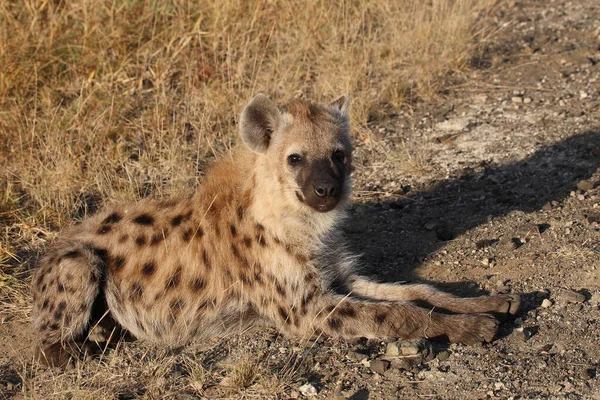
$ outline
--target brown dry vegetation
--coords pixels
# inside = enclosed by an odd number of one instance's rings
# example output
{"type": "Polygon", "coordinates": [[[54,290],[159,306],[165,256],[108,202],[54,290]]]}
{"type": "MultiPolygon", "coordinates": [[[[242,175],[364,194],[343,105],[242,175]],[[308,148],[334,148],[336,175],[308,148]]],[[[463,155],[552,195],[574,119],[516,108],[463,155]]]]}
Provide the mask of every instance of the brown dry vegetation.
{"type": "MultiPolygon", "coordinates": [[[[491,0],[405,0],[293,1],[189,0],[150,1],[24,0],[0,2],[0,309],[3,319],[28,319],[29,299],[26,287],[30,259],[61,227],[83,217],[105,201],[177,194],[195,187],[208,160],[235,144],[235,121],[240,108],[254,93],[263,92],[280,102],[297,96],[324,102],[346,91],[352,98],[355,130],[368,137],[367,119],[417,98],[431,98],[460,77],[479,40],[485,36],[482,17],[491,6],[491,0]]],[[[100,376],[97,367],[86,365],[48,386],[41,377],[27,381],[22,387],[26,396],[39,397],[41,388],[56,396],[70,395],[76,398],[112,396],[101,389],[104,381],[115,381],[116,372],[137,377],[144,362],[130,361],[124,353],[115,361],[109,358],[100,376]]],[[[228,382],[240,389],[260,387],[276,392],[285,386],[276,375],[251,376],[259,367],[244,360],[239,368],[229,368],[228,382]]],[[[200,395],[205,382],[216,378],[201,367],[192,367],[188,384],[200,395]]],[[[169,390],[160,386],[160,366],[166,356],[156,356],[146,366],[147,375],[156,380],[157,396],[169,390]]],[[[38,367],[23,360],[23,377],[34,377],[38,367]]],[[[185,369],[194,362],[179,359],[185,369]]]]}

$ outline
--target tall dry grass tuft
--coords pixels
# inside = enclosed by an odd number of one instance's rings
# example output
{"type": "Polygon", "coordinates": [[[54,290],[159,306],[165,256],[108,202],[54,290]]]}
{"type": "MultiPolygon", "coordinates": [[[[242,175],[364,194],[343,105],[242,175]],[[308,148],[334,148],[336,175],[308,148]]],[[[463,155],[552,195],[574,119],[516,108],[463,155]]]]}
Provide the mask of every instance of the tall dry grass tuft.
{"type": "Polygon", "coordinates": [[[434,95],[444,83],[444,77],[465,68],[478,27],[478,16],[490,6],[491,0],[387,0],[309,1],[269,0],[260,1],[228,0],[195,2],[186,0],[95,1],[87,0],[17,0],[0,2],[0,180],[3,190],[20,200],[13,203],[28,210],[27,219],[30,225],[54,228],[86,213],[105,198],[131,198],[169,193],[194,186],[207,158],[234,143],[234,120],[240,106],[257,92],[265,92],[279,101],[300,95],[323,101],[348,91],[353,97],[353,114],[359,127],[375,109],[402,104],[408,95],[425,97],[434,95]]]}

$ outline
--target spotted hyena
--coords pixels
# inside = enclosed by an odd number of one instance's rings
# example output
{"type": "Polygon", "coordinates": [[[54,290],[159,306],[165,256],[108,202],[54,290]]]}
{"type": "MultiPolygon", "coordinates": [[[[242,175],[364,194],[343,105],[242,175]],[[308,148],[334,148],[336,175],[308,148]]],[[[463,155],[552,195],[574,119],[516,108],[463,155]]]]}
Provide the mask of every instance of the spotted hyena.
{"type": "Polygon", "coordinates": [[[116,205],[68,229],[53,243],[34,273],[32,288],[34,297],[33,324],[41,339],[40,355],[51,364],[60,364],[73,355],[88,338],[90,328],[99,319],[109,316],[134,337],[166,345],[178,345],[202,336],[221,335],[262,320],[269,321],[289,336],[306,337],[317,334],[346,338],[359,337],[395,338],[446,337],[452,342],[472,343],[492,341],[499,324],[492,314],[514,314],[519,306],[519,296],[505,295],[459,298],[423,284],[380,284],[355,274],[356,258],[347,251],[338,229],[350,194],[352,157],[348,114],[349,100],[346,95],[324,107],[296,100],[281,110],[262,94],[257,96],[242,110],[239,129],[242,145],[211,168],[194,197],[173,201],[146,200],[136,203],[116,205]],[[429,303],[431,308],[419,308],[413,301],[429,303]]]}

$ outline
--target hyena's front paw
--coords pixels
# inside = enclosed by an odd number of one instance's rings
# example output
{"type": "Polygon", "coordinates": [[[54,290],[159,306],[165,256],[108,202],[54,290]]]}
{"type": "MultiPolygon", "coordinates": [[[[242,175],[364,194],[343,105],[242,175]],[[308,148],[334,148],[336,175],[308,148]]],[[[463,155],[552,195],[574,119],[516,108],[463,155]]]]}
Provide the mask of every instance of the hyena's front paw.
{"type": "Polygon", "coordinates": [[[496,334],[499,324],[498,320],[493,316],[489,314],[464,314],[462,315],[454,315],[450,316],[447,332],[448,339],[453,343],[462,343],[468,345],[484,342],[491,342],[496,334]]]}

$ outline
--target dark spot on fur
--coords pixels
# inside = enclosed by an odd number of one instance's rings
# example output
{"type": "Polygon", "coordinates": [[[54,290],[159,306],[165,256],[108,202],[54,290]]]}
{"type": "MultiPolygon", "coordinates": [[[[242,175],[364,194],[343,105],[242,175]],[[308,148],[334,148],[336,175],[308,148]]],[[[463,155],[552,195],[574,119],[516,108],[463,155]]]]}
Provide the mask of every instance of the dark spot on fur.
{"type": "Polygon", "coordinates": [[[303,297],[301,305],[301,312],[302,314],[306,314],[308,305],[315,296],[315,292],[314,291],[310,291],[303,297]]]}
{"type": "Polygon", "coordinates": [[[282,296],[284,296],[286,295],[286,291],[285,288],[280,282],[276,281],[276,289],[278,293],[282,296]]]}
{"type": "Polygon", "coordinates": [[[205,280],[202,276],[198,276],[190,283],[190,287],[194,292],[198,292],[205,288],[206,284],[205,280]]]}
{"type": "Polygon", "coordinates": [[[250,280],[248,276],[245,272],[241,272],[240,275],[240,279],[244,285],[244,286],[251,288],[254,286],[254,281],[250,280]]]}
{"type": "Polygon", "coordinates": [[[259,223],[256,223],[256,227],[259,232],[263,232],[265,229],[263,225],[259,223]]]}
{"type": "Polygon", "coordinates": [[[334,330],[338,330],[341,328],[342,322],[342,321],[337,318],[329,318],[328,320],[328,324],[331,329],[334,330]]]}
{"type": "Polygon", "coordinates": [[[153,275],[155,273],[156,269],[156,264],[153,262],[146,262],[143,266],[141,271],[143,275],[148,277],[153,275]]]}
{"type": "Polygon", "coordinates": [[[45,285],[44,283],[41,288],[41,291],[44,292],[46,291],[47,287],[46,283],[45,285]]]}
{"type": "Polygon", "coordinates": [[[174,314],[178,314],[185,307],[186,303],[183,299],[177,298],[173,299],[170,303],[170,308],[172,313],[174,314]]]}
{"type": "Polygon", "coordinates": [[[191,239],[193,232],[194,231],[190,228],[188,228],[184,230],[182,234],[182,240],[186,242],[187,242],[191,239]]]}
{"type": "Polygon", "coordinates": [[[109,263],[109,257],[108,252],[106,249],[102,248],[92,248],[92,251],[101,261],[106,267],[109,263]]]}
{"type": "Polygon", "coordinates": [[[154,246],[160,243],[164,238],[162,233],[160,232],[155,232],[151,237],[150,241],[150,245],[153,246],[154,246]]]}
{"type": "Polygon", "coordinates": [[[235,244],[233,244],[232,243],[231,248],[232,253],[236,258],[241,260],[242,258],[235,244]]]}
{"type": "Polygon", "coordinates": [[[146,243],[146,237],[143,235],[138,235],[135,240],[136,245],[137,245],[140,247],[144,246],[146,243]]]}
{"type": "Polygon", "coordinates": [[[144,213],[139,215],[133,219],[133,222],[140,225],[148,226],[153,224],[154,223],[154,219],[151,215],[144,213]]]}
{"type": "Polygon", "coordinates": [[[243,206],[239,206],[237,210],[237,213],[238,219],[242,220],[244,216],[245,210],[243,206]]]}
{"type": "Polygon", "coordinates": [[[375,322],[379,325],[383,324],[387,316],[387,314],[382,312],[377,312],[374,318],[375,322]]]}
{"type": "Polygon", "coordinates": [[[125,264],[126,260],[124,256],[120,255],[115,257],[114,256],[114,261],[112,262],[112,266],[115,271],[118,271],[122,269],[125,264]]]}
{"type": "Polygon", "coordinates": [[[84,303],[81,303],[80,307],[80,311],[82,312],[86,310],[88,307],[87,303],[83,302],[84,303]]]}
{"type": "Polygon", "coordinates": [[[198,239],[202,238],[204,234],[204,230],[199,226],[196,231],[196,239],[198,239]]]}
{"type": "Polygon", "coordinates": [[[58,284],[57,282],[57,289],[58,293],[62,293],[66,290],[65,289],[63,284],[59,282],[58,284]]]}
{"type": "Polygon", "coordinates": [[[305,256],[305,255],[298,253],[294,255],[296,256],[295,257],[299,263],[304,264],[306,264],[308,261],[308,257],[305,256]]]}
{"type": "Polygon", "coordinates": [[[278,312],[280,316],[285,323],[289,323],[289,316],[285,309],[281,306],[278,307],[278,312]]]}
{"type": "Polygon", "coordinates": [[[173,227],[177,227],[178,226],[183,222],[185,222],[191,218],[192,212],[193,211],[188,211],[188,212],[184,214],[180,214],[176,216],[171,219],[171,224],[173,227]]]}
{"type": "Polygon", "coordinates": [[[111,231],[111,229],[112,229],[110,225],[102,225],[97,229],[96,233],[99,235],[102,235],[107,233],[111,231]]]}
{"type": "Polygon", "coordinates": [[[110,224],[117,223],[122,220],[122,216],[116,212],[113,212],[105,218],[102,222],[102,224],[110,224]]]}
{"type": "Polygon", "coordinates": [[[131,287],[131,292],[129,298],[130,300],[135,301],[141,299],[141,298],[143,294],[143,286],[138,282],[134,282],[131,287]]]}
{"type": "Polygon", "coordinates": [[[250,248],[252,245],[252,239],[250,237],[246,236],[244,236],[243,241],[244,245],[248,248],[250,248]]]}
{"type": "Polygon", "coordinates": [[[67,305],[66,301],[64,300],[62,300],[57,306],[53,316],[55,320],[59,320],[61,319],[63,315],[63,311],[66,309],[67,305]]]}
{"type": "Polygon", "coordinates": [[[183,266],[179,266],[171,276],[167,279],[166,284],[166,290],[174,289],[175,288],[179,285],[181,277],[182,267],[183,266]]]}
{"type": "Polygon", "coordinates": [[[343,317],[353,318],[356,317],[356,311],[351,306],[347,305],[343,305],[337,308],[337,314],[343,317]]]}
{"type": "Polygon", "coordinates": [[[203,258],[203,262],[207,269],[211,269],[211,264],[207,254],[206,250],[203,250],[202,257],[203,258]]]}
{"type": "Polygon", "coordinates": [[[123,234],[118,238],[118,242],[121,244],[125,243],[128,239],[129,238],[127,234],[123,234]]]}
{"type": "Polygon", "coordinates": [[[265,239],[263,235],[262,234],[258,234],[256,238],[257,242],[263,247],[265,247],[267,244],[265,239]]]}
{"type": "Polygon", "coordinates": [[[63,258],[71,259],[72,258],[76,258],[82,255],[81,251],[79,249],[75,249],[68,252],[63,255],[63,258]]]}
{"type": "Polygon", "coordinates": [[[59,328],[59,324],[57,323],[53,323],[47,327],[51,330],[58,330],[59,328]]]}
{"type": "Polygon", "coordinates": [[[237,235],[237,230],[235,226],[236,225],[230,224],[230,230],[232,237],[236,237],[237,235]]]}
{"type": "Polygon", "coordinates": [[[48,308],[49,300],[47,299],[45,300],[44,301],[42,305],[42,310],[44,310],[48,308]]]}
{"type": "Polygon", "coordinates": [[[258,282],[260,285],[264,285],[264,281],[262,277],[261,271],[257,270],[255,270],[254,273],[254,280],[258,282]]]}

